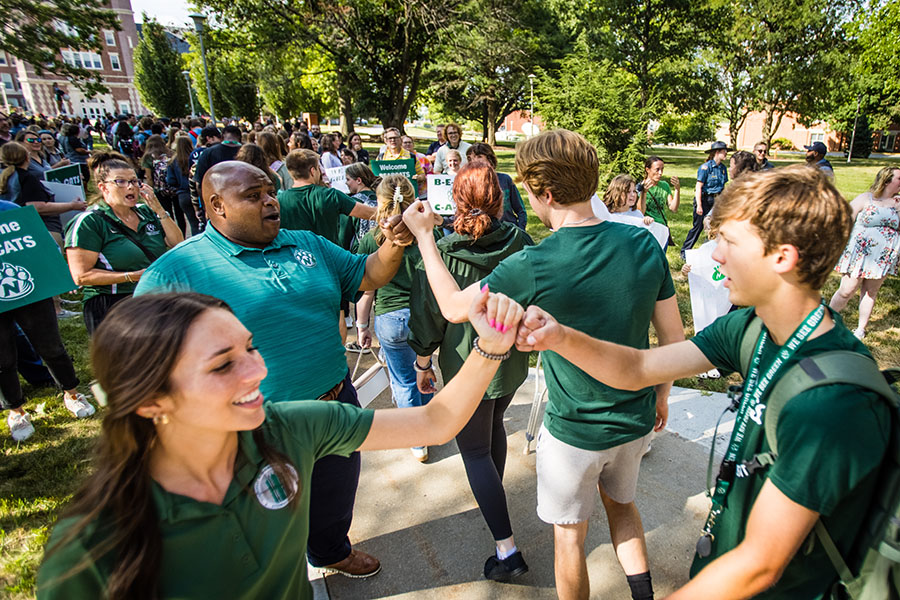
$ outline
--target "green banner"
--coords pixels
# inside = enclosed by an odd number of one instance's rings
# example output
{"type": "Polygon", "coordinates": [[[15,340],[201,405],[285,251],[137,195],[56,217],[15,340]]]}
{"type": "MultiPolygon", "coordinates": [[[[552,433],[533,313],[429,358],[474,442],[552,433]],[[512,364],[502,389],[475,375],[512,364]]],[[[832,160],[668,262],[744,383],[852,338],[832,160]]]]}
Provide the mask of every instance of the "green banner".
{"type": "Polygon", "coordinates": [[[80,167],[76,164],[72,164],[54,169],[50,169],[44,172],[44,179],[47,181],[56,182],[71,185],[83,186],[80,167]]]}
{"type": "Polygon", "coordinates": [[[375,160],[371,161],[371,165],[374,175],[381,176],[391,174],[401,174],[406,176],[413,185],[417,197],[418,195],[418,184],[415,178],[416,174],[415,169],[415,159],[411,158],[403,160],[375,160]]]}
{"type": "Polygon", "coordinates": [[[0,312],[11,310],[76,288],[61,252],[34,207],[28,206],[22,208],[0,212],[0,312]]]}

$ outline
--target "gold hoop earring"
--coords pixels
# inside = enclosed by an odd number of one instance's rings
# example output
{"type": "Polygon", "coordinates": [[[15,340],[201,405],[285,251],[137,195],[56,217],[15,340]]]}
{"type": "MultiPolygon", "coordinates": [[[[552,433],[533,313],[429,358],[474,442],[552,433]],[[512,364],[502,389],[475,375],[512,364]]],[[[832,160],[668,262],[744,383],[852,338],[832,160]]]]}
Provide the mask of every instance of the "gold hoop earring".
{"type": "Polygon", "coordinates": [[[167,414],[163,413],[160,413],[153,416],[152,420],[154,424],[158,426],[161,425],[167,425],[169,421],[167,414]]]}

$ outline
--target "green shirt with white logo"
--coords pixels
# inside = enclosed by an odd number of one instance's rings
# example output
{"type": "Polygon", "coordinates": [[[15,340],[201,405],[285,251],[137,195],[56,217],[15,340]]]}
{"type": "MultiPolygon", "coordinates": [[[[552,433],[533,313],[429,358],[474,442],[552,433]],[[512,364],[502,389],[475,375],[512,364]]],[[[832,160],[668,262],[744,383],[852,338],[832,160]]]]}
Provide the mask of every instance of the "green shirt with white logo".
{"type": "Polygon", "coordinates": [[[261,388],[265,398],[275,402],[300,398],[317,398],[341,381],[348,371],[343,343],[338,332],[337,323],[341,299],[356,302],[364,274],[366,257],[355,255],[308,231],[281,230],[275,239],[264,249],[244,247],[230,241],[210,224],[203,233],[190,238],[158,260],[143,274],[136,291],[137,295],[156,292],[193,291],[214,296],[228,303],[238,318],[252,333],[269,370],[261,388]]]}
{"type": "MultiPolygon", "coordinates": [[[[167,250],[164,231],[158,217],[150,207],[144,204],[139,204],[132,209],[141,218],[136,232],[127,228],[107,204],[100,202],[91,209],[73,218],[66,226],[65,246],[80,248],[98,253],[98,258],[93,268],[116,272],[136,271],[147,268],[151,262],[141,248],[106,220],[103,215],[112,218],[120,228],[128,230],[149,252],[157,257],[162,256],[167,250]]],[[[102,294],[132,294],[137,284],[127,282],[102,286],[84,285],[84,300],[102,294]]]]}
{"type": "MultiPolygon", "coordinates": [[[[792,501],[822,515],[822,521],[841,553],[853,568],[858,558],[851,551],[860,532],[877,483],[879,470],[890,435],[891,417],[887,402],[875,394],[851,385],[830,385],[809,390],[787,401],[780,414],[776,428],[779,454],[774,466],[747,476],[736,476],[730,487],[725,510],[716,520],[711,555],[705,558],[695,555],[691,571],[692,576],[718,557],[735,548],[745,536],[747,521],[755,500],[767,479],[792,501]]],[[[777,584],[754,598],[788,600],[819,598],[838,576],[818,540],[808,553],[803,547],[790,561],[777,584]]],[[[691,340],[712,364],[724,372],[740,372],[740,347],[745,330],[754,316],[754,308],[746,308],[720,317],[691,340]]],[[[773,378],[769,390],[793,366],[803,358],[834,350],[846,350],[869,355],[868,349],[844,326],[838,314],[831,312],[836,325],[828,332],[804,342],[773,378]]],[[[745,437],[737,458],[739,464],[769,449],[762,423],[766,417],[764,411],[761,424],[749,419],[745,437]]],[[[764,374],[781,349],[770,339],[761,356],[760,367],[764,374]]]]}
{"type": "MultiPolygon", "coordinates": [[[[374,412],[338,402],[301,401],[265,404],[266,418],[263,428],[267,444],[287,457],[298,476],[299,497],[295,507],[289,506],[283,485],[261,454],[250,432],[240,432],[234,475],[221,505],[198,501],[166,490],[154,481],[151,487],[162,539],[159,591],[162,598],[227,598],[237,600],[306,600],[314,598],[307,574],[306,547],[309,526],[310,480],[315,460],[330,454],[348,456],[363,443],[371,427],[374,412]]],[[[42,600],[102,598],[115,560],[109,553],[72,577],[58,580],[104,538],[103,531],[110,531],[111,518],[104,516],[89,525],[75,540],[46,559],[38,572],[38,598],[42,600]]],[[[49,548],[73,525],[75,517],[60,521],[53,530],[49,548]]]]}
{"type": "Polygon", "coordinates": [[[339,215],[349,215],[357,203],[351,197],[338,190],[318,185],[307,185],[292,188],[278,192],[278,200],[281,206],[281,228],[286,229],[311,231],[342,247],[342,241],[339,234],[339,215]]]}
{"type": "MultiPolygon", "coordinates": [[[[606,221],[593,226],[564,227],[536,246],[527,247],[503,260],[482,282],[488,284],[490,291],[504,293],[524,306],[538,305],[566,325],[595,337],[636,348],[647,348],[649,324],[657,302],[674,296],[674,287],[665,256],[652,235],[642,228],[606,221]]],[[[652,387],[637,391],[617,390],[601,383],[556,353],[547,350],[544,354],[544,368],[550,397],[543,422],[554,438],[581,449],[599,451],[632,441],[648,433],[655,422],[655,392],[652,387]]]]}

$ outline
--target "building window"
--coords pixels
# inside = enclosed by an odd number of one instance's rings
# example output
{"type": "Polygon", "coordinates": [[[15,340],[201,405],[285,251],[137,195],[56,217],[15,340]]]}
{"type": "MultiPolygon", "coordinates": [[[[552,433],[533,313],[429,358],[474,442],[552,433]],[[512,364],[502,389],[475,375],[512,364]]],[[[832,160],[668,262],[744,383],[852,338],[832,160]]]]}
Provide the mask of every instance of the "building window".
{"type": "Polygon", "coordinates": [[[107,46],[116,46],[115,37],[115,33],[110,30],[104,30],[105,41],[107,46]]]}
{"type": "Polygon", "coordinates": [[[15,91],[15,84],[11,75],[7,73],[1,73],[0,78],[2,81],[4,86],[7,91],[15,91]]]}
{"type": "Polygon", "coordinates": [[[119,104],[119,110],[120,114],[130,114],[131,112],[130,107],[130,103],[127,101],[119,101],[118,106],[119,104]]]}
{"type": "Polygon", "coordinates": [[[129,49],[133,49],[133,41],[131,37],[130,36],[126,39],[128,40],[129,49]]]}
{"type": "Polygon", "coordinates": [[[7,60],[6,53],[1,51],[0,52],[0,65],[4,66],[7,65],[7,60]]]}
{"type": "Polygon", "coordinates": [[[887,132],[889,131],[883,131],[881,137],[880,150],[887,151],[893,151],[897,136],[897,132],[895,131],[887,132]]]}
{"type": "Polygon", "coordinates": [[[65,50],[61,52],[64,61],[71,66],[94,70],[103,70],[101,55],[94,52],[75,52],[65,50]]]}
{"type": "Polygon", "coordinates": [[[121,70],[121,65],[119,59],[119,55],[115,53],[110,53],[109,55],[112,69],[117,71],[121,70]]]}
{"type": "Polygon", "coordinates": [[[811,133],[810,136],[810,146],[812,143],[819,142],[823,142],[824,144],[824,133],[811,133]]]}

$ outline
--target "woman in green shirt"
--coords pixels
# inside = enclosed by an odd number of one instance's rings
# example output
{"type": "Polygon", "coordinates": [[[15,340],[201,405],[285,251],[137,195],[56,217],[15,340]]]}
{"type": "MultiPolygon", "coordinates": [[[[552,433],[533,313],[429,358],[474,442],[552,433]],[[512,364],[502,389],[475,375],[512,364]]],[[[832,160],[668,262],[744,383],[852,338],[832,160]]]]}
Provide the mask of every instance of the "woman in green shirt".
{"type": "Polygon", "coordinates": [[[668,227],[666,211],[677,212],[680,202],[680,183],[678,178],[674,176],[670,178],[669,182],[662,181],[663,172],[665,165],[664,160],[657,156],[650,156],[644,162],[645,174],[644,179],[638,184],[637,191],[640,197],[638,208],[643,214],[651,217],[657,222],[668,227]]]}
{"type": "Polygon", "coordinates": [[[93,333],[113,304],[130,296],[146,267],[168,249],[183,241],[183,233],[166,212],[149,185],[140,183],[132,166],[115,153],[94,154],[89,164],[102,198],[94,207],[71,220],[66,227],[66,254],[73,281],[84,288],[84,321],[89,334],[93,333]]]}
{"type": "Polygon", "coordinates": [[[523,308],[503,296],[484,293],[470,306],[469,318],[480,335],[477,352],[470,355],[459,376],[426,407],[404,410],[365,410],[346,404],[318,401],[265,403],[258,387],[268,372],[248,330],[235,318],[226,304],[212,297],[191,293],[141,296],[119,304],[96,333],[91,349],[94,372],[107,397],[108,407],[91,474],[53,531],[38,577],[38,600],[89,598],[141,600],[153,598],[312,599],[306,564],[310,478],[314,461],[323,455],[447,442],[468,419],[513,342],[523,308]]]}

